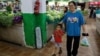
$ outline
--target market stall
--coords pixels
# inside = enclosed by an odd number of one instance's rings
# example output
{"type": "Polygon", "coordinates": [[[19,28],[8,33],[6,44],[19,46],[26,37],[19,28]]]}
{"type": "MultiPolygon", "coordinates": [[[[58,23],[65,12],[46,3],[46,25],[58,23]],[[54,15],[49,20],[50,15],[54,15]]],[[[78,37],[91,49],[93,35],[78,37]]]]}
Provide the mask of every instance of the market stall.
{"type": "Polygon", "coordinates": [[[20,10],[20,7],[19,6],[16,8],[14,7],[16,7],[14,3],[19,4],[17,5],[20,5],[19,2],[13,0],[13,3],[12,0],[7,1],[9,0],[5,1],[7,0],[1,0],[0,2],[1,4],[0,5],[2,5],[2,8],[0,10],[0,40],[1,40],[13,43],[21,45],[25,45],[24,40],[24,33],[23,26],[22,22],[23,24],[22,19],[23,19],[22,14],[20,10]]]}

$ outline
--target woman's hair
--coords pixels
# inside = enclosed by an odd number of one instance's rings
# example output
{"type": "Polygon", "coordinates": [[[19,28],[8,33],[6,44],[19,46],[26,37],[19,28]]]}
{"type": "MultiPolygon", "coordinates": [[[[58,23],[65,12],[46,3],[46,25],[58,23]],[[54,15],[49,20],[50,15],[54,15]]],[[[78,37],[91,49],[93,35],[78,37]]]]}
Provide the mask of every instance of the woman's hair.
{"type": "Polygon", "coordinates": [[[76,8],[77,8],[77,6],[76,2],[72,1],[71,1],[67,4],[70,5],[68,4],[73,3],[76,8]]]}
{"type": "Polygon", "coordinates": [[[62,24],[57,24],[56,27],[59,26],[60,26],[61,30],[62,28],[62,24]]]}

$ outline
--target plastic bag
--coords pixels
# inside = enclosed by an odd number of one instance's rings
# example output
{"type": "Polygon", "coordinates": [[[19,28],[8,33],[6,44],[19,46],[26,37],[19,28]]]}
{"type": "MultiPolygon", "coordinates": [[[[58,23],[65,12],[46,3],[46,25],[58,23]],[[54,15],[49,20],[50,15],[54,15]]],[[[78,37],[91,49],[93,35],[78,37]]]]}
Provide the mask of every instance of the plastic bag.
{"type": "Polygon", "coordinates": [[[85,36],[84,36],[80,43],[83,47],[84,46],[88,47],[90,45],[87,37],[85,36]]]}
{"type": "Polygon", "coordinates": [[[50,42],[51,40],[51,42],[55,42],[54,35],[52,35],[51,38],[50,42]]]}

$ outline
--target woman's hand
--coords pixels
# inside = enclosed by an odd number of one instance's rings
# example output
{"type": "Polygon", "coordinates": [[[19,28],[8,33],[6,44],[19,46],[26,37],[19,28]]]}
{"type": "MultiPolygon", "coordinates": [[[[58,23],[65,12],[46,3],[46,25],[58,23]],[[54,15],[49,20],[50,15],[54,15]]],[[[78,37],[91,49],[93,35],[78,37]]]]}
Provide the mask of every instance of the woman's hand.
{"type": "Polygon", "coordinates": [[[85,25],[82,25],[83,34],[84,33],[86,33],[86,29],[85,25]]]}
{"type": "Polygon", "coordinates": [[[89,36],[89,35],[86,30],[86,26],[84,24],[82,27],[83,31],[82,36],[89,36]]]}

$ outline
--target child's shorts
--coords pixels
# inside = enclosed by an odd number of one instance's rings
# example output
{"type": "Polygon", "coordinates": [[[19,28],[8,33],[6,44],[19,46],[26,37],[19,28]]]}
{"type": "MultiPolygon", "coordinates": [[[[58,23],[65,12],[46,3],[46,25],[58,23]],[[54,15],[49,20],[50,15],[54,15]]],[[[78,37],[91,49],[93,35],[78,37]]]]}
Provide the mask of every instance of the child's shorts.
{"type": "Polygon", "coordinates": [[[62,44],[60,43],[55,43],[55,46],[58,48],[60,48],[62,44]]]}

